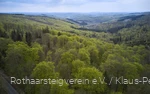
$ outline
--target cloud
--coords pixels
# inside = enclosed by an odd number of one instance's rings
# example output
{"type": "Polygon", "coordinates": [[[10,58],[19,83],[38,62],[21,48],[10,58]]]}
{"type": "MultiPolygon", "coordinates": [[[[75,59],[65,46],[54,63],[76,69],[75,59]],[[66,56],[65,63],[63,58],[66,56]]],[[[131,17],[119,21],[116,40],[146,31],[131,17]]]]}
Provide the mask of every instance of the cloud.
{"type": "Polygon", "coordinates": [[[92,2],[103,2],[114,1],[116,0],[91,0],[93,1],[89,0],[0,0],[1,3],[4,2],[2,3],[7,2],[19,3],[17,4],[21,3],[34,4],[46,4],[53,5],[51,4],[62,5],[71,5],[84,4],[92,2]]]}
{"type": "Polygon", "coordinates": [[[112,2],[117,0],[61,0],[59,3],[63,5],[83,5],[88,3],[97,2],[112,2]]]}
{"type": "Polygon", "coordinates": [[[124,10],[124,11],[129,11],[130,12],[131,11],[132,12],[132,11],[135,11],[136,12],[137,11],[137,12],[140,12],[140,11],[150,11],[150,7],[149,8],[150,0],[119,0],[117,2],[119,4],[118,7],[122,8],[123,10],[122,11],[124,10]],[[120,5],[120,6],[119,6],[120,5]]]}
{"type": "Polygon", "coordinates": [[[0,0],[0,12],[135,12],[150,11],[150,6],[149,8],[150,0],[0,0]]]}

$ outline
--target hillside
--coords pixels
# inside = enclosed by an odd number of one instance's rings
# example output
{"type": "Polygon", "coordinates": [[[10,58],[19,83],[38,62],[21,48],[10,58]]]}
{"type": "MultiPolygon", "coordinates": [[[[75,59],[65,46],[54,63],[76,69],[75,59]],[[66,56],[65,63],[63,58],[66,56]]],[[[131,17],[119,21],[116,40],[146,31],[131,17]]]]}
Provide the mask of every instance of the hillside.
{"type": "MultiPolygon", "coordinates": [[[[45,15],[38,15],[16,14],[0,14],[0,70],[3,70],[5,74],[9,77],[13,77],[9,82],[13,79],[12,86],[20,89],[15,88],[18,93],[33,94],[143,94],[148,94],[150,91],[148,83],[149,83],[147,79],[150,78],[150,51],[149,47],[150,39],[149,18],[149,14],[144,14],[144,16],[139,16],[135,19],[131,16],[124,14],[127,16],[120,16],[120,14],[111,19],[107,20],[103,23],[99,24],[94,22],[95,26],[98,25],[101,32],[92,31],[95,27],[91,28],[91,29],[72,22],[65,19],[58,18],[45,15]],[[118,28],[128,24],[133,24],[133,26],[125,27],[115,30],[112,32],[108,31],[113,28],[118,28]],[[126,82],[121,81],[120,77],[126,78],[126,82]],[[33,81],[25,81],[27,79],[31,80],[33,81]]],[[[8,92],[3,86],[1,78],[0,81],[0,93],[8,92]]],[[[89,19],[92,20],[93,18],[89,19]]]]}

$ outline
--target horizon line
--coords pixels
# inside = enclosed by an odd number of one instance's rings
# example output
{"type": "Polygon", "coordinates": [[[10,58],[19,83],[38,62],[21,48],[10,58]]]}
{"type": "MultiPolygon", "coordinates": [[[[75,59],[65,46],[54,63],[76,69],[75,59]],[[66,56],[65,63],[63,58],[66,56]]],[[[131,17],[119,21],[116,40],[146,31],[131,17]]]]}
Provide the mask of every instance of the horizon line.
{"type": "Polygon", "coordinates": [[[150,12],[150,11],[134,11],[132,12],[128,11],[130,12],[125,11],[125,12],[118,11],[114,11],[110,12],[106,11],[107,12],[0,12],[1,13],[146,13],[150,12]]]}

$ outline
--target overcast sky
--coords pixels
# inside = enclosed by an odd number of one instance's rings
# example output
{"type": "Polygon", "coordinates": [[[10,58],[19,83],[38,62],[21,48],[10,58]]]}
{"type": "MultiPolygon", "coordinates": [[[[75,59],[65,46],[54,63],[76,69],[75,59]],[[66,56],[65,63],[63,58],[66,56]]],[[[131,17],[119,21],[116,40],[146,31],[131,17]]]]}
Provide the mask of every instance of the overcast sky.
{"type": "Polygon", "coordinates": [[[150,11],[150,0],[0,0],[0,12],[141,12],[150,11]]]}

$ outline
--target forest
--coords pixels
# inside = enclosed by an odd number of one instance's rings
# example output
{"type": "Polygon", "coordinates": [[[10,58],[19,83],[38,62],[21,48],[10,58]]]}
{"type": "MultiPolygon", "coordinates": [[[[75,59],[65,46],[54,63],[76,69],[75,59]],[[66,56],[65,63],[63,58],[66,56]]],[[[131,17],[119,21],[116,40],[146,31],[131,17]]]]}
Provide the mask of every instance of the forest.
{"type": "MultiPolygon", "coordinates": [[[[86,21],[81,17],[77,17],[81,21],[72,18],[68,19],[48,16],[44,15],[36,15],[14,14],[2,14],[1,12],[0,17],[0,73],[4,74],[9,78],[5,79],[10,83],[10,78],[15,77],[21,79],[26,77],[32,79],[63,79],[64,84],[61,86],[58,84],[12,84],[12,87],[20,94],[149,94],[150,90],[150,87],[148,79],[150,79],[150,13],[142,13],[139,15],[124,15],[116,14],[112,16],[107,14],[102,16],[95,17],[91,25],[90,23],[92,18],[86,21]],[[92,83],[86,84],[68,83],[66,79],[88,79],[90,80],[95,79],[98,83],[94,84],[92,83]],[[121,83],[119,77],[130,80],[130,83],[121,83]],[[146,77],[145,82],[136,82],[139,81],[143,81],[143,77],[146,77]],[[94,20],[100,17],[104,20],[94,20]],[[119,79],[118,83],[116,83],[115,78],[119,79]],[[76,24],[80,22],[84,23],[85,27],[83,24],[76,24]],[[99,78],[103,79],[105,82],[100,81],[99,78]],[[137,81],[132,83],[133,79],[137,81]]],[[[0,74],[0,94],[9,94],[5,85],[2,78],[6,78],[0,74]]]]}

